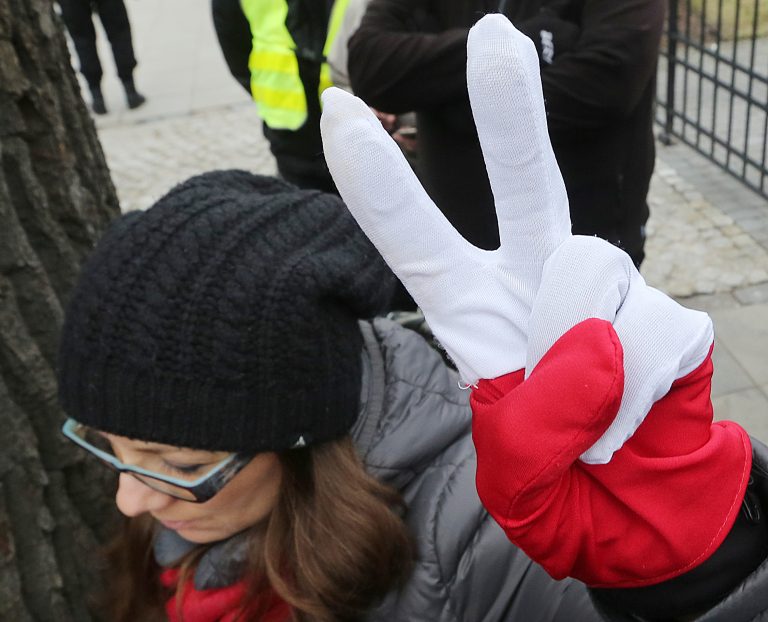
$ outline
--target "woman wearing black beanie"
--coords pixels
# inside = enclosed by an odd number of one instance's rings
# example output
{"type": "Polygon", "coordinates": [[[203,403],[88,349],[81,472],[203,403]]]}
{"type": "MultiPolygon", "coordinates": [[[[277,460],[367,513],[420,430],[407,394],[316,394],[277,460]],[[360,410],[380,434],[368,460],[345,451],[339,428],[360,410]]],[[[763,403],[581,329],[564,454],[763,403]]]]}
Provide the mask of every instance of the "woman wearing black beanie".
{"type": "Polygon", "coordinates": [[[547,133],[536,49],[502,15],[482,18],[469,34],[467,71],[469,92],[496,198],[501,247],[492,253],[472,246],[451,227],[420,186],[399,150],[363,102],[334,88],[325,92],[322,131],[329,164],[350,212],[339,198],[236,171],[210,173],[186,181],[144,213],[125,216],[108,232],[84,269],[66,314],[60,357],[60,397],[68,416],[63,433],[121,473],[116,501],[129,523],[111,551],[106,618],[112,621],[421,621],[460,622],[630,620],[756,621],[766,619],[768,449],[731,421],[714,421],[710,397],[713,328],[706,314],[687,309],[645,284],[626,253],[597,238],[571,235],[566,194],[547,133]],[[389,296],[390,273],[351,216],[353,215],[407,284],[471,392],[472,417],[456,375],[418,334],[375,316],[389,296]]]}
{"type": "Polygon", "coordinates": [[[338,197],[299,189],[283,182],[238,171],[219,171],[197,176],[176,187],[147,211],[130,213],[115,221],[85,265],[67,310],[59,358],[60,399],[69,417],[64,434],[120,472],[116,502],[129,520],[109,549],[104,614],[109,621],[356,620],[528,620],[520,611],[546,611],[545,620],[599,620],[583,586],[572,581],[556,582],[511,544],[483,510],[474,487],[475,466],[466,393],[458,388],[455,374],[418,334],[376,315],[388,299],[394,278],[338,197]]]}
{"type": "MultiPolygon", "coordinates": [[[[377,315],[390,295],[393,276],[339,198],[242,171],[219,171],[197,176],[176,187],[146,212],[130,213],[115,221],[85,265],[66,312],[59,359],[60,400],[68,416],[63,433],[120,473],[115,503],[128,520],[106,552],[107,591],[101,595],[104,619],[116,622],[352,621],[581,622],[609,619],[676,619],[677,614],[706,609],[723,597],[722,590],[763,560],[766,540],[760,500],[764,479],[755,474],[738,521],[715,555],[693,571],[657,585],[625,589],[589,589],[573,578],[557,581],[511,542],[483,508],[475,488],[477,465],[467,393],[458,386],[456,373],[420,335],[377,315]]],[[[736,591],[712,612],[745,611],[757,601],[736,591]]],[[[493,477],[513,476],[507,460],[493,477]]],[[[757,570],[748,580],[763,581],[757,570]]]]}

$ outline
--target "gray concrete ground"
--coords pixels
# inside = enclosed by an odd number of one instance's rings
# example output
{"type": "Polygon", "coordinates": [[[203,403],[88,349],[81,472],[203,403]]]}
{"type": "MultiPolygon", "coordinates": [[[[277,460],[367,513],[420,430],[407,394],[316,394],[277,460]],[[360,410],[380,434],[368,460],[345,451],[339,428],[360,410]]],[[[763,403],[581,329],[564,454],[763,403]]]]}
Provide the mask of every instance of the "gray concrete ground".
{"type": "MultiPolygon", "coordinates": [[[[680,300],[683,304],[709,312],[715,323],[716,338],[713,392],[716,417],[737,420],[755,435],[768,443],[768,202],[684,145],[658,146],[656,170],[649,199],[652,211],[644,275],[648,282],[680,300]]],[[[262,173],[273,173],[275,169],[255,111],[246,94],[229,75],[214,35],[208,0],[127,0],[139,63],[135,81],[149,102],[136,111],[127,111],[102,32],[100,47],[105,67],[104,91],[110,114],[95,121],[124,210],[145,208],[176,183],[196,173],[216,168],[238,167],[262,173]]]]}

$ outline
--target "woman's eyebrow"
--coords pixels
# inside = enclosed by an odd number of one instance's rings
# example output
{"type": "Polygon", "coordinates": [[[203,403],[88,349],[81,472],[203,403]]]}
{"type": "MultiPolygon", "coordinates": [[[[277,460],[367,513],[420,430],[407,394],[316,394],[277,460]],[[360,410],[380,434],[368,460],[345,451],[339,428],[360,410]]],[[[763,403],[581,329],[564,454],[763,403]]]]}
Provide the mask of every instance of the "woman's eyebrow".
{"type": "Polygon", "coordinates": [[[194,450],[186,448],[181,448],[157,446],[136,447],[136,451],[148,454],[155,454],[165,458],[170,457],[183,460],[184,462],[205,464],[222,459],[222,457],[200,450],[194,450]]]}
{"type": "MultiPolygon", "coordinates": [[[[133,445],[129,448],[133,451],[143,453],[169,453],[181,451],[185,449],[171,446],[155,445],[147,443],[143,445],[133,445]]],[[[110,434],[99,431],[97,433],[108,441],[114,444],[114,440],[110,434]]]]}
{"type": "MultiPolygon", "coordinates": [[[[142,445],[134,445],[130,447],[132,451],[145,454],[170,455],[177,453],[184,452],[184,458],[191,461],[198,461],[202,463],[213,462],[226,456],[226,452],[223,456],[213,455],[205,450],[196,450],[191,448],[177,447],[159,444],[145,443],[142,445]]],[[[111,435],[99,431],[98,434],[102,436],[107,440],[112,442],[111,435]]]]}

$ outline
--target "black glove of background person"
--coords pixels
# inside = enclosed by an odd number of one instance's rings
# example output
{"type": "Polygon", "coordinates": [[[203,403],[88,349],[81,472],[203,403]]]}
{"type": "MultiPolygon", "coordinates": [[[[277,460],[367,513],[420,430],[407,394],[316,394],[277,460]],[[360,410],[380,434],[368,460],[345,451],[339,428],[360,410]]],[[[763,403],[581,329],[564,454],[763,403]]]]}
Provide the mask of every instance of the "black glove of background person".
{"type": "Polygon", "coordinates": [[[578,40],[581,30],[579,25],[568,19],[551,8],[544,6],[537,15],[519,23],[515,23],[516,28],[532,39],[538,52],[541,68],[545,67],[553,62],[557,56],[572,49],[578,40]]]}

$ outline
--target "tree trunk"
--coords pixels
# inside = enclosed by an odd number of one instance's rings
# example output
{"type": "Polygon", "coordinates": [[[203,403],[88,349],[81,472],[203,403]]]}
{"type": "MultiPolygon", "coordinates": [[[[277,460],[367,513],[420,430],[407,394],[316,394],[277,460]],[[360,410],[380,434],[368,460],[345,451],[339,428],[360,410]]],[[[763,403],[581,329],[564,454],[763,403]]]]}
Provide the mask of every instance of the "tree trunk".
{"type": "Polygon", "coordinates": [[[110,480],[59,433],[64,416],[57,404],[55,373],[57,346],[65,302],[82,261],[109,220],[119,213],[117,198],[94,127],[84,103],[71,65],[62,26],[50,0],[0,0],[0,619],[17,622],[92,620],[87,597],[99,571],[93,553],[102,539],[112,503],[104,491],[110,480]]]}

